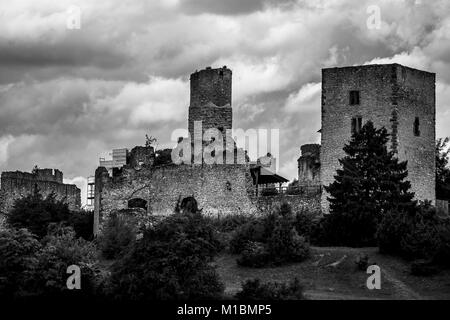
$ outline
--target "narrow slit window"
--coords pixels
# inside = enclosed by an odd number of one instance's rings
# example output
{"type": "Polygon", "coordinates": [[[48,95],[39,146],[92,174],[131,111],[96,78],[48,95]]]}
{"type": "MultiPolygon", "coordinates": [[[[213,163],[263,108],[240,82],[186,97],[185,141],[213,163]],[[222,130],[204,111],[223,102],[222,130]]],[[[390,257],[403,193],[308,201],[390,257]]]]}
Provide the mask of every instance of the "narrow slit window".
{"type": "Polygon", "coordinates": [[[362,117],[353,117],[351,121],[351,131],[352,135],[356,133],[356,134],[360,132],[362,127],[362,117]]]}
{"type": "Polygon", "coordinates": [[[358,91],[353,91],[355,90],[351,91],[350,90],[349,101],[350,105],[359,105],[360,103],[360,92],[358,91]]]}
{"type": "Polygon", "coordinates": [[[414,123],[414,129],[413,129],[415,137],[416,136],[420,136],[420,122],[419,117],[416,117],[414,123]]]}

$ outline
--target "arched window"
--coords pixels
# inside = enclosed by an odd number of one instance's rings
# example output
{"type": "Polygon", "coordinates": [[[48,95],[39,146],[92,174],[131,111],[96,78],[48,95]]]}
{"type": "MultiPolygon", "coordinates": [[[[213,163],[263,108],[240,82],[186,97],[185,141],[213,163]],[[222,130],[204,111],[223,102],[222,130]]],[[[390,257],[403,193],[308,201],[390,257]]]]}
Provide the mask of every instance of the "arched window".
{"type": "Polygon", "coordinates": [[[135,198],[128,200],[128,208],[141,208],[145,210],[147,210],[147,201],[141,198],[135,198]]]}

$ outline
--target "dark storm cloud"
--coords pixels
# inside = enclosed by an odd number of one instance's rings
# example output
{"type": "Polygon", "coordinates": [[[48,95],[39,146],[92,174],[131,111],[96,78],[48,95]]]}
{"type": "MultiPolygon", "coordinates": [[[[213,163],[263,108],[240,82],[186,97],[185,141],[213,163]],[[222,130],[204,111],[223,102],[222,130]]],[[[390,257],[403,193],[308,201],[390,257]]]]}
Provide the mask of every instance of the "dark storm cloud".
{"type": "Polygon", "coordinates": [[[280,128],[280,170],[290,179],[296,177],[296,161],[301,143],[318,142],[320,123],[320,94],[321,68],[356,64],[397,62],[437,73],[438,136],[450,135],[447,123],[450,119],[450,3],[445,0],[426,2],[395,0],[364,1],[336,0],[261,1],[257,0],[169,0],[159,1],[129,0],[117,1],[59,0],[18,0],[0,5],[0,170],[28,170],[35,164],[63,169],[66,178],[79,182],[93,172],[100,156],[117,147],[132,147],[143,143],[146,132],[157,137],[161,147],[172,146],[171,135],[174,129],[186,129],[189,100],[189,74],[208,65],[230,67],[233,71],[233,94],[234,126],[240,128],[280,128]],[[66,29],[67,8],[72,5],[79,6],[82,14],[80,31],[66,29]],[[379,5],[382,23],[380,29],[367,28],[368,5],[379,5]]]}
{"type": "Polygon", "coordinates": [[[278,6],[295,2],[292,0],[229,0],[225,1],[221,0],[181,0],[180,6],[182,10],[190,14],[212,13],[226,15],[240,15],[262,10],[267,7],[276,5],[278,6]]]}

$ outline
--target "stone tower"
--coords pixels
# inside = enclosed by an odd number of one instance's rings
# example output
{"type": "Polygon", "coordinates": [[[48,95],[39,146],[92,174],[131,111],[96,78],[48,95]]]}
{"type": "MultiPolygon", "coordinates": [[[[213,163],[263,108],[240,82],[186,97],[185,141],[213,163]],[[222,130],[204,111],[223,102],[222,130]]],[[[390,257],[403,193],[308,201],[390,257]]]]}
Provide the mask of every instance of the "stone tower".
{"type": "Polygon", "coordinates": [[[206,69],[194,72],[190,77],[190,100],[188,124],[188,130],[192,139],[194,136],[194,121],[202,121],[202,125],[203,131],[212,128],[217,128],[224,134],[227,129],[232,129],[232,109],[231,105],[232,93],[232,71],[225,66],[224,67],[215,69],[208,67],[206,69]]]}
{"type": "MultiPolygon", "coordinates": [[[[408,179],[411,183],[417,199],[435,201],[435,74],[410,68],[397,64],[387,64],[322,69],[322,100],[321,173],[322,185],[328,185],[333,182],[336,171],[340,166],[338,159],[344,156],[343,147],[349,140],[353,131],[358,131],[364,123],[371,120],[377,128],[384,126],[391,136],[389,146],[395,152],[401,161],[407,160],[409,174],[408,179]]],[[[322,208],[324,212],[328,212],[329,207],[327,199],[328,193],[322,192],[322,208]]]]}

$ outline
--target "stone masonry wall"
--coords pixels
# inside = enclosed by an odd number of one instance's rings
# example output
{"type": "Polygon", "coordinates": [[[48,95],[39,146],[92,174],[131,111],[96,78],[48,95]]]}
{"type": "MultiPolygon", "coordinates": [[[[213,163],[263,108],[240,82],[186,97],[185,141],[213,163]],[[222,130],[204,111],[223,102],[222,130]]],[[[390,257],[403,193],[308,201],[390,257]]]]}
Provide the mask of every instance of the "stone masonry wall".
{"type": "Polygon", "coordinates": [[[258,209],[264,212],[269,212],[282,203],[286,202],[290,204],[294,213],[299,212],[303,210],[307,210],[310,212],[319,213],[321,210],[321,198],[319,194],[310,196],[288,195],[266,196],[255,199],[258,209]]]}
{"type": "Polygon", "coordinates": [[[403,161],[408,160],[408,165],[409,179],[412,185],[412,191],[414,191],[418,200],[430,200],[434,202],[436,198],[435,187],[435,126],[436,122],[435,117],[435,74],[404,67],[397,66],[396,70],[397,86],[396,94],[398,95],[397,101],[398,111],[398,158],[403,161]],[[414,123],[417,116],[420,124],[419,128],[420,132],[419,136],[414,136],[414,123]]]}
{"type": "MultiPolygon", "coordinates": [[[[322,69],[322,102],[321,177],[323,185],[328,185],[334,181],[334,176],[339,166],[338,159],[344,156],[343,147],[351,138],[351,118],[356,117],[362,117],[363,124],[370,119],[376,127],[385,127],[391,135],[391,139],[389,147],[398,152],[399,160],[408,160],[409,179],[417,199],[435,201],[434,160],[435,128],[435,101],[434,94],[435,78],[434,74],[409,68],[395,64],[322,69]],[[349,93],[352,89],[360,92],[360,105],[349,105],[349,93]],[[414,117],[419,117],[421,134],[418,138],[413,132],[414,117]]],[[[322,208],[324,212],[328,211],[327,193],[323,191],[322,196],[322,208]]]]}
{"type": "Polygon", "coordinates": [[[143,168],[138,171],[128,167],[124,167],[120,175],[115,177],[109,177],[107,171],[100,167],[96,172],[96,213],[99,223],[94,231],[101,231],[103,222],[107,219],[110,213],[115,210],[127,209],[129,200],[139,198],[147,201],[147,215],[164,216],[173,214],[177,201],[192,195],[198,202],[203,214],[219,218],[226,215],[255,215],[268,211],[285,201],[292,205],[294,211],[299,211],[305,208],[315,211],[320,211],[320,195],[314,196],[288,195],[269,197],[262,196],[258,198],[254,196],[254,187],[248,166],[244,165],[168,165],[151,168],[143,168]]]}
{"type": "Polygon", "coordinates": [[[316,144],[301,145],[301,155],[298,161],[298,184],[302,186],[303,185],[320,185],[321,180],[320,177],[320,145],[316,144]]]}
{"type": "Polygon", "coordinates": [[[68,203],[70,210],[78,210],[81,205],[81,191],[74,185],[61,183],[63,180],[61,171],[55,169],[55,174],[51,174],[52,169],[39,169],[35,174],[24,172],[3,172],[1,175],[1,190],[2,198],[0,211],[5,212],[9,211],[12,207],[15,200],[25,196],[33,192],[36,186],[40,193],[45,197],[54,191],[57,200],[61,200],[68,203]]]}
{"type": "Polygon", "coordinates": [[[101,224],[113,209],[127,209],[129,199],[140,198],[148,201],[148,214],[159,215],[169,215],[173,213],[178,200],[193,195],[198,202],[203,214],[217,216],[236,214],[257,214],[257,208],[253,203],[249,195],[253,188],[250,173],[246,165],[168,165],[151,168],[144,168],[139,171],[130,168],[124,167],[121,175],[117,177],[105,177],[104,171],[98,170],[99,177],[96,177],[96,189],[102,188],[98,193],[98,212],[100,223],[99,229],[101,229],[101,224]]]}
{"type": "Polygon", "coordinates": [[[204,131],[210,128],[218,128],[224,131],[232,128],[232,110],[231,106],[232,100],[232,73],[230,69],[225,67],[216,69],[209,68],[193,73],[190,78],[191,91],[188,124],[188,129],[192,139],[194,130],[194,121],[203,121],[202,126],[204,131]]]}

